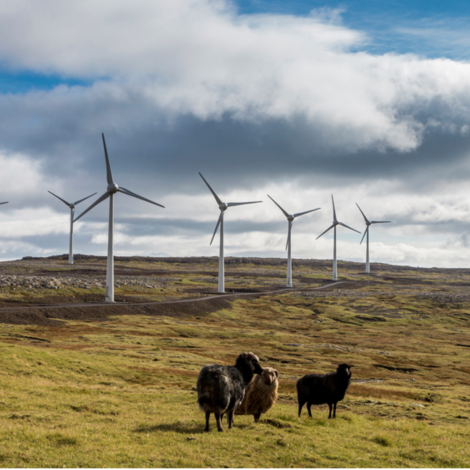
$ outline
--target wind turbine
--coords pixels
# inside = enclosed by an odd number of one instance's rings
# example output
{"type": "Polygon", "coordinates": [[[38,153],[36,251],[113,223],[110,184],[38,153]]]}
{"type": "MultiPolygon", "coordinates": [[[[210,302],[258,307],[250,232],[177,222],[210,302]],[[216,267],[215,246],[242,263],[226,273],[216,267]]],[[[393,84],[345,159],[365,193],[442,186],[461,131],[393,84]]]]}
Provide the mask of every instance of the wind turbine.
{"type": "Polygon", "coordinates": [[[75,208],[75,206],[96,194],[96,192],[91,195],[73,203],[70,203],[66,201],[50,191],[48,191],[49,193],[57,198],[69,207],[71,211],[70,226],[70,230],[69,253],[69,264],[73,264],[73,220],[75,208]]]}
{"type": "Polygon", "coordinates": [[[272,197],[268,195],[268,196],[280,209],[286,217],[288,222],[288,235],[287,239],[286,250],[288,250],[287,275],[287,282],[286,287],[292,287],[292,271],[291,248],[291,231],[293,223],[295,218],[320,209],[318,208],[300,213],[294,214],[292,215],[286,212],[272,197]]]}
{"type": "Polygon", "coordinates": [[[366,234],[367,234],[367,238],[366,245],[367,245],[366,252],[366,273],[370,273],[369,254],[369,229],[370,225],[374,224],[383,223],[389,223],[392,221],[369,221],[357,203],[356,204],[360,211],[363,216],[367,226],[363,236],[360,243],[361,244],[366,234]]]}
{"type": "Polygon", "coordinates": [[[74,222],[78,220],[93,208],[108,198],[110,198],[109,211],[108,245],[107,265],[106,284],[106,302],[114,302],[114,269],[113,246],[114,218],[114,195],[118,192],[145,201],[163,208],[164,206],[136,194],[116,184],[113,179],[107,151],[104,134],[102,132],[102,137],[104,149],[107,173],[107,181],[108,185],[105,193],[75,219],[74,222]]]}
{"type": "Polygon", "coordinates": [[[333,212],[333,224],[326,230],[320,235],[316,238],[318,239],[326,233],[332,228],[334,228],[334,239],[333,262],[333,278],[332,278],[335,282],[337,279],[337,271],[336,248],[336,229],[337,225],[340,225],[358,233],[361,233],[356,230],[338,221],[336,217],[335,207],[334,202],[333,195],[330,197],[332,198],[333,212]]]}
{"type": "Polygon", "coordinates": [[[215,192],[208,183],[200,172],[198,173],[206,184],[213,195],[218,205],[220,210],[220,214],[210,244],[211,245],[218,229],[220,224],[220,236],[219,259],[219,266],[218,289],[219,293],[225,293],[224,280],[224,213],[229,207],[249,204],[260,203],[264,201],[245,202],[237,203],[226,203],[222,202],[215,192]]]}

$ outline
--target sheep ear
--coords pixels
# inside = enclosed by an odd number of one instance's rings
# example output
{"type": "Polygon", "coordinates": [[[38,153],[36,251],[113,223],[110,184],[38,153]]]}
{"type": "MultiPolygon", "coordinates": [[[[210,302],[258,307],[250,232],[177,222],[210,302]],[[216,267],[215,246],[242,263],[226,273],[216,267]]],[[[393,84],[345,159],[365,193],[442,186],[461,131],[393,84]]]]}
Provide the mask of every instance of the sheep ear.
{"type": "Polygon", "coordinates": [[[276,375],[276,377],[280,376],[278,374],[278,372],[279,371],[275,370],[274,371],[276,375]]]}

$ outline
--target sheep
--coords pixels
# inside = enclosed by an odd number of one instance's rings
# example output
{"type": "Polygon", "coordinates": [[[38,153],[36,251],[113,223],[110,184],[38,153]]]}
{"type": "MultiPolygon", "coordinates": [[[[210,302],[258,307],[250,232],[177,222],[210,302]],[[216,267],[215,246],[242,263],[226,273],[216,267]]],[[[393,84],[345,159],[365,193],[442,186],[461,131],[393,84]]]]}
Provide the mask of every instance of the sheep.
{"type": "Polygon", "coordinates": [[[328,419],[331,418],[333,405],[334,405],[333,414],[334,419],[336,416],[336,410],[337,402],[343,399],[349,386],[351,378],[351,369],[352,365],[348,364],[339,364],[336,372],[330,373],[324,375],[320,374],[312,374],[306,375],[297,381],[297,386],[299,410],[298,415],[300,418],[303,405],[307,402],[307,407],[310,419],[312,417],[311,410],[311,404],[317,405],[327,403],[329,407],[329,414],[328,419]]]}
{"type": "Polygon", "coordinates": [[[205,412],[206,420],[205,432],[209,432],[209,422],[210,414],[214,413],[217,424],[218,431],[222,433],[222,418],[225,412],[227,415],[228,428],[232,429],[234,412],[239,406],[243,400],[246,388],[255,374],[260,374],[262,369],[259,363],[259,358],[252,353],[244,353],[239,355],[234,366],[227,366],[214,364],[203,367],[198,377],[197,383],[198,403],[201,410],[205,412]]]}
{"type": "Polygon", "coordinates": [[[244,415],[253,414],[255,422],[259,422],[259,419],[262,413],[266,413],[272,408],[278,397],[278,371],[270,367],[265,367],[260,375],[257,375],[253,377],[246,390],[244,399],[241,405],[235,412],[236,415],[246,414],[244,415]]]}

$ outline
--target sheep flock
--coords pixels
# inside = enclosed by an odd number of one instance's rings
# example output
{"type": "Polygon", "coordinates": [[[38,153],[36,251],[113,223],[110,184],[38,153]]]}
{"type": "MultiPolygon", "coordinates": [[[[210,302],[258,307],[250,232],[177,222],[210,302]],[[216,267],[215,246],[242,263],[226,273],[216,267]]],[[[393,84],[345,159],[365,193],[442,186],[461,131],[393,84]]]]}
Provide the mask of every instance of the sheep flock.
{"type": "MultiPolygon", "coordinates": [[[[226,413],[228,429],[232,428],[234,420],[234,415],[254,415],[254,422],[259,422],[261,415],[267,413],[274,405],[278,397],[278,371],[270,367],[262,368],[259,363],[259,359],[255,354],[243,352],[238,357],[234,366],[211,364],[203,367],[198,377],[197,383],[198,403],[206,418],[205,433],[210,430],[209,424],[211,412],[215,417],[218,431],[223,432],[222,419],[226,413]]],[[[312,417],[311,410],[312,405],[329,404],[329,418],[336,417],[336,404],[343,399],[349,386],[351,378],[351,364],[340,364],[335,372],[324,374],[312,374],[306,375],[297,381],[299,412],[299,418],[303,406],[306,402],[310,419],[312,417]]]]}

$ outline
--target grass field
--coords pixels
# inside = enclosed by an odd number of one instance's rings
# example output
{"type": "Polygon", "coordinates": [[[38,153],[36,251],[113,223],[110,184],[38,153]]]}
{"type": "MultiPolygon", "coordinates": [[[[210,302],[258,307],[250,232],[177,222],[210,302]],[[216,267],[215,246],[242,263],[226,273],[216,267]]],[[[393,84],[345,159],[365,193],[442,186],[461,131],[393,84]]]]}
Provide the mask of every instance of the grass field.
{"type": "MultiPolygon", "coordinates": [[[[236,298],[212,308],[191,310],[191,304],[170,313],[134,313],[130,306],[121,314],[113,308],[109,315],[98,320],[91,318],[50,319],[53,323],[35,321],[18,323],[1,313],[6,307],[20,311],[24,305],[45,302],[85,301],[101,297],[105,290],[62,287],[52,290],[3,287],[0,291],[0,422],[0,466],[5,467],[469,467],[470,456],[470,271],[461,270],[428,270],[371,265],[375,273],[367,276],[359,271],[363,266],[350,263],[339,264],[341,285],[315,291],[331,275],[327,265],[295,264],[294,283],[303,289],[280,294],[236,298]],[[278,404],[255,425],[252,416],[236,416],[234,428],[218,434],[213,417],[210,433],[203,433],[204,415],[197,407],[195,385],[200,368],[209,363],[232,364],[242,350],[257,353],[262,365],[277,368],[280,378],[278,404]],[[338,405],[337,418],[328,421],[328,405],[314,407],[313,418],[297,417],[296,380],[307,373],[333,371],[340,362],[353,363],[353,380],[345,399],[338,405]]],[[[123,285],[116,289],[116,299],[140,302],[207,296],[216,289],[216,260],[189,263],[117,261],[117,269],[138,276],[154,276],[162,284],[158,289],[123,285]]],[[[247,261],[227,266],[227,290],[264,290],[284,285],[284,264],[261,265],[247,261]]],[[[101,276],[104,261],[77,260],[71,269],[62,261],[0,263],[1,274],[63,276],[91,276],[91,263],[101,276]]]]}

